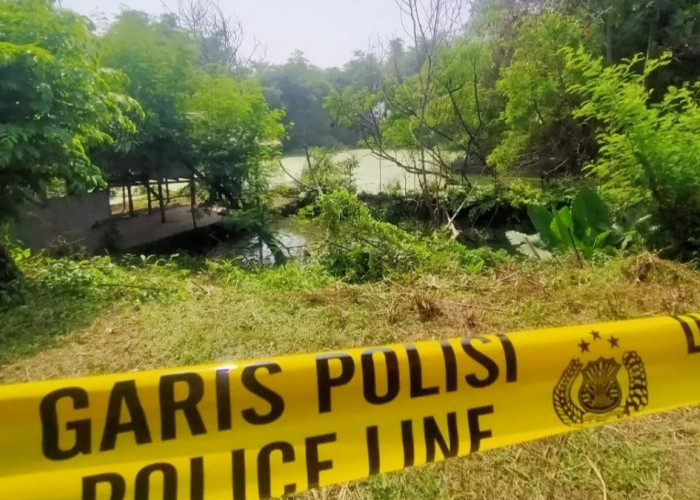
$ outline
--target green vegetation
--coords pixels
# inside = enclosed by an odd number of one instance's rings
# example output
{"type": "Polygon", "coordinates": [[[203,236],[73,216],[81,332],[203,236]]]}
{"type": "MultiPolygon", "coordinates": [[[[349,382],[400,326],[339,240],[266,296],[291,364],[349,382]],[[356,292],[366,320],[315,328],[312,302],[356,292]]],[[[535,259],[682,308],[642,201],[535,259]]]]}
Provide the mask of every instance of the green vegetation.
{"type": "Polygon", "coordinates": [[[260,86],[252,80],[238,81],[226,76],[200,75],[195,83],[193,92],[187,104],[189,119],[189,133],[194,153],[199,160],[200,173],[230,207],[244,208],[267,188],[265,165],[276,157],[279,142],[285,130],[279,121],[283,113],[269,110],[260,86]]]}
{"type": "MultiPolygon", "coordinates": [[[[96,38],[90,31],[86,19],[69,12],[57,10],[46,2],[16,2],[3,0],[0,5],[0,117],[0,226],[17,213],[17,205],[45,194],[45,185],[58,178],[66,183],[71,193],[103,186],[102,173],[88,153],[88,148],[109,142],[118,151],[123,145],[114,138],[119,133],[136,131],[132,118],[139,118],[139,104],[122,92],[123,77],[102,69],[97,58],[96,38]]],[[[0,292],[17,274],[4,247],[0,244],[0,292]]]]}
{"type": "Polygon", "coordinates": [[[358,166],[358,162],[356,158],[352,156],[345,159],[337,160],[333,158],[333,151],[329,151],[318,148],[313,148],[307,151],[306,162],[301,174],[301,184],[312,192],[309,194],[328,193],[336,191],[345,190],[351,192],[356,192],[356,187],[353,175],[358,166]]]}
{"type": "MultiPolygon", "coordinates": [[[[3,312],[0,333],[3,347],[0,376],[5,383],[182,365],[381,344],[531,328],[697,310],[700,305],[700,274],[684,266],[647,255],[611,260],[580,268],[572,255],[522,264],[509,262],[476,275],[467,272],[409,273],[399,281],[356,285],[332,277],[317,264],[291,264],[254,273],[226,261],[189,261],[185,258],[114,261],[103,258],[85,262],[31,258],[19,262],[31,283],[26,305],[3,312]]],[[[560,497],[585,498],[602,496],[601,474],[610,498],[672,498],[692,500],[696,493],[695,479],[700,457],[697,441],[699,410],[689,409],[596,430],[582,432],[375,478],[368,481],[330,488],[323,493],[329,498],[449,498],[467,493],[475,497],[538,498],[560,497]]]]}
{"type": "Polygon", "coordinates": [[[587,82],[572,88],[587,99],[575,115],[601,124],[598,134],[601,155],[587,166],[587,170],[597,179],[613,206],[622,211],[634,207],[642,207],[652,214],[662,231],[661,237],[671,253],[689,258],[696,255],[698,238],[697,225],[700,215],[698,160],[700,141],[695,132],[700,121],[700,108],[697,100],[700,87],[697,82],[685,84],[681,87],[670,86],[663,96],[655,96],[645,85],[645,81],[657,70],[670,64],[670,54],[665,54],[659,59],[643,59],[639,56],[618,65],[604,67],[603,61],[578,50],[569,54],[569,66],[587,75],[587,82]]]}
{"type": "Polygon", "coordinates": [[[550,176],[554,174],[580,174],[582,167],[596,152],[591,130],[572,116],[572,111],[580,105],[581,100],[570,91],[570,86],[578,81],[580,77],[566,67],[566,58],[560,49],[567,46],[593,48],[595,43],[591,36],[584,37],[582,21],[558,13],[546,12],[540,17],[525,18],[513,42],[513,62],[501,71],[501,76],[496,85],[497,89],[507,100],[502,114],[505,130],[502,139],[489,158],[496,168],[505,172],[517,169],[528,170],[550,176]]]}
{"type": "Polygon", "coordinates": [[[123,80],[120,76],[102,69],[97,58],[97,39],[89,30],[87,20],[69,12],[56,10],[45,2],[4,2],[0,3],[0,21],[3,31],[0,41],[0,81],[2,125],[0,129],[0,223],[5,222],[21,202],[43,192],[44,184],[56,178],[64,179],[72,191],[94,188],[102,185],[102,174],[87,152],[90,147],[102,143],[113,143],[118,131],[134,132],[136,128],[128,114],[138,115],[140,109],[138,103],[121,92],[123,80]]]}
{"type": "Polygon", "coordinates": [[[480,273],[487,264],[505,260],[503,253],[491,252],[486,248],[471,250],[448,238],[446,234],[434,233],[428,239],[412,234],[389,223],[378,221],[371,216],[369,208],[344,190],[323,196],[317,202],[319,224],[325,231],[325,244],[321,256],[322,261],[330,273],[351,282],[361,282],[397,278],[415,271],[436,272],[462,269],[469,273],[480,273]]]}
{"type": "MultiPolygon", "coordinates": [[[[696,1],[494,0],[459,1],[397,0],[408,38],[389,40],[383,50],[356,53],[343,68],[318,69],[297,50],[284,65],[272,65],[241,58],[240,31],[212,0],[179,3],[179,11],[158,17],[127,10],[98,34],[89,21],[48,0],[0,0],[0,380],[10,382],[167,366],[614,319],[700,310],[700,167],[700,3],[696,1]],[[105,177],[133,177],[136,164],[140,183],[167,176],[196,178],[196,198],[226,211],[220,231],[254,242],[255,259],[235,258],[221,239],[209,258],[198,252],[151,256],[92,256],[68,251],[62,258],[25,249],[8,237],[4,226],[27,203],[58,194],[75,194],[105,187],[105,177]],[[407,176],[375,193],[363,193],[356,176],[362,159],[341,150],[359,146],[407,176]],[[291,215],[314,235],[292,252],[277,225],[291,215]],[[282,174],[281,153],[298,152],[303,164],[288,185],[269,187],[271,177],[282,174]]],[[[322,494],[335,498],[587,498],[609,494],[611,498],[697,498],[698,409],[690,409],[608,429],[589,431],[334,488],[322,494]]]]}
{"type": "Polygon", "coordinates": [[[548,210],[542,206],[532,205],[528,210],[529,216],[538,234],[530,236],[515,232],[509,232],[508,237],[521,253],[531,257],[550,257],[549,252],[544,253],[537,250],[538,246],[561,253],[575,253],[581,263],[582,258],[590,260],[598,253],[609,249],[614,243],[613,227],[608,216],[606,208],[601,198],[591,189],[585,187],[578,192],[571,205],[560,209],[548,210]]]}
{"type": "Polygon", "coordinates": [[[128,77],[127,89],[145,110],[146,118],[139,130],[138,140],[124,153],[109,150],[97,152],[107,173],[128,174],[136,163],[143,172],[162,175],[184,170],[196,175],[208,188],[211,201],[233,208],[243,208],[266,187],[266,164],[276,157],[284,131],[281,121],[283,111],[270,111],[261,86],[256,80],[241,75],[231,70],[228,52],[209,53],[211,38],[167,15],[156,21],[142,12],[124,11],[101,39],[104,64],[121,71],[128,77]]]}
{"type": "Polygon", "coordinates": [[[187,146],[185,132],[186,121],[183,110],[194,77],[197,48],[184,31],[180,30],[166,19],[154,23],[146,14],[130,11],[124,11],[100,40],[100,53],[103,65],[118,70],[125,75],[127,92],[139,102],[145,112],[145,120],[139,125],[137,136],[125,151],[99,150],[96,154],[107,174],[126,175],[137,163],[145,172],[166,174],[186,158],[187,146]]]}

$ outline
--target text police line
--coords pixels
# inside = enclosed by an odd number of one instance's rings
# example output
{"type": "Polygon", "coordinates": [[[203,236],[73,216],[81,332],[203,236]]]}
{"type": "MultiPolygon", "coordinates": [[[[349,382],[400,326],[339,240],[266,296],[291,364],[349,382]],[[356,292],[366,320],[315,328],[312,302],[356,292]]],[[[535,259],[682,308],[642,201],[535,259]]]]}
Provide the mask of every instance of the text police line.
{"type": "MultiPolygon", "coordinates": [[[[265,444],[258,450],[237,449],[230,453],[230,490],[226,496],[235,500],[244,500],[248,497],[246,461],[249,455],[254,455],[256,491],[257,497],[266,499],[272,497],[272,479],[275,472],[297,460],[304,460],[306,482],[300,489],[295,481],[283,486],[284,496],[320,486],[321,474],[344,466],[328,454],[323,454],[323,445],[335,442],[339,439],[336,433],[305,437],[302,449],[303,458],[298,456],[297,450],[291,442],[277,441],[265,444]]],[[[460,455],[460,446],[465,429],[469,439],[468,453],[475,453],[479,451],[482,441],[493,436],[492,430],[484,427],[481,419],[494,413],[494,406],[470,408],[461,418],[454,411],[440,417],[431,416],[425,417],[419,421],[403,420],[400,424],[403,454],[403,467],[410,467],[420,463],[428,463],[460,455]],[[425,450],[425,456],[416,460],[417,436],[422,439],[421,448],[425,450]]],[[[184,474],[189,485],[189,500],[202,500],[206,499],[206,459],[202,457],[189,458],[186,468],[178,468],[174,463],[160,462],[146,465],[137,472],[134,478],[128,478],[117,472],[108,472],[82,477],[82,500],[96,500],[100,498],[123,500],[127,497],[127,488],[133,484],[133,499],[138,500],[150,499],[152,475],[163,485],[163,500],[177,500],[178,496],[178,484],[184,474]]],[[[381,439],[382,425],[366,427],[366,477],[380,473],[382,450],[381,439]]]]}

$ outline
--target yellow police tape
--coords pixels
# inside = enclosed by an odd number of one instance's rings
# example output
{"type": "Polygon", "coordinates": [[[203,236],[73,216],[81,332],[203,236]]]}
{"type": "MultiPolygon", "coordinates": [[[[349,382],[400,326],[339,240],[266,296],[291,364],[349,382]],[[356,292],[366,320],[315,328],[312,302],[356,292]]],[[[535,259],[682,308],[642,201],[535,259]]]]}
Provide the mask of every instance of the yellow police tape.
{"type": "Polygon", "coordinates": [[[280,495],[350,480],[553,435],[634,416],[700,403],[700,314],[456,339],[327,353],[298,355],[226,364],[0,387],[0,497],[10,499],[228,499],[239,500],[280,495]]]}

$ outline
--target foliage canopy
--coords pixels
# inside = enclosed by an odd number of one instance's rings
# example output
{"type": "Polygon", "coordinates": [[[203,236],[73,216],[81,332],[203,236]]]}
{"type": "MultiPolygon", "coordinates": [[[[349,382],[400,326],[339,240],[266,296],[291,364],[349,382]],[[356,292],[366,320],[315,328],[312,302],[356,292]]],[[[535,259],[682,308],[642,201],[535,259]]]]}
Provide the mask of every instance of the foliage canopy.
{"type": "Polygon", "coordinates": [[[140,111],[138,103],[123,92],[124,79],[120,73],[102,69],[97,53],[97,44],[87,19],[68,11],[56,9],[46,0],[1,0],[0,5],[0,223],[16,213],[17,207],[24,201],[43,196],[46,184],[57,178],[66,182],[69,192],[82,192],[103,186],[102,173],[89,154],[90,148],[102,144],[121,145],[113,140],[124,132],[133,133],[136,129],[133,119],[139,119],[140,111]]]}

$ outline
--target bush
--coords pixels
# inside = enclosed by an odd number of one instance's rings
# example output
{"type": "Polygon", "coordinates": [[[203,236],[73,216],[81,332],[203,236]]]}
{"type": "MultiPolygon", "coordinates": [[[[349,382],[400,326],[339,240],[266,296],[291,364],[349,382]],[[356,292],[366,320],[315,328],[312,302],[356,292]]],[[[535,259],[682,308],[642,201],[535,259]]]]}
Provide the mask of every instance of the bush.
{"type": "Polygon", "coordinates": [[[51,258],[40,254],[20,261],[20,267],[25,274],[28,288],[33,292],[74,300],[80,299],[103,300],[123,300],[135,303],[144,302],[153,299],[164,299],[178,295],[183,289],[174,287],[163,287],[160,277],[184,277],[193,271],[188,261],[176,255],[166,258],[159,258],[155,256],[145,256],[127,255],[118,260],[105,256],[79,260],[66,258],[51,258]]]}
{"type": "Polygon", "coordinates": [[[628,217],[621,217],[619,223],[613,223],[610,218],[608,209],[596,191],[588,187],[583,187],[577,194],[570,205],[559,209],[549,210],[543,206],[533,205],[528,208],[528,214],[538,234],[528,235],[515,231],[508,231],[506,235],[512,245],[522,254],[538,258],[549,258],[552,252],[562,253],[575,252],[578,257],[590,260],[603,253],[609,253],[616,247],[625,250],[635,245],[636,239],[644,223],[644,217],[638,217],[632,213],[627,213],[628,217]]]}
{"type": "Polygon", "coordinates": [[[301,180],[304,184],[313,188],[317,191],[328,193],[340,190],[344,190],[355,193],[356,189],[353,173],[359,166],[358,160],[353,156],[342,159],[335,158],[337,152],[330,150],[324,150],[320,148],[311,148],[308,152],[306,165],[302,169],[301,180]]]}
{"type": "Polygon", "coordinates": [[[461,207],[462,213],[466,215],[469,223],[474,226],[483,223],[489,225],[493,223],[511,226],[527,219],[526,212],[528,207],[534,205],[553,206],[557,207],[570,204],[576,192],[574,188],[565,184],[548,184],[544,188],[538,183],[521,179],[514,179],[506,184],[502,183],[494,184],[476,184],[470,187],[462,186],[448,190],[445,201],[452,213],[461,207]]]}
{"type": "Polygon", "coordinates": [[[475,274],[506,258],[503,252],[491,252],[485,249],[471,250],[448,238],[446,234],[438,232],[427,238],[405,231],[392,224],[375,220],[371,215],[369,207],[344,190],[320,197],[317,203],[318,221],[327,234],[320,259],[331,274],[351,282],[359,282],[398,277],[417,270],[436,272],[459,268],[475,274]]]}
{"type": "Polygon", "coordinates": [[[671,59],[670,52],[659,59],[648,59],[642,54],[615,66],[605,66],[604,61],[585,52],[568,50],[568,68],[581,72],[586,78],[585,83],[571,87],[586,100],[574,114],[598,126],[597,135],[600,146],[600,156],[585,168],[599,180],[604,194],[618,213],[637,207],[650,213],[663,230],[665,241],[657,241],[655,245],[663,245],[673,255],[683,258],[697,257],[700,247],[700,179],[698,175],[700,152],[700,106],[697,99],[700,94],[700,82],[677,87],[669,87],[664,97],[654,96],[646,87],[647,80],[654,71],[669,64],[671,59]]]}

